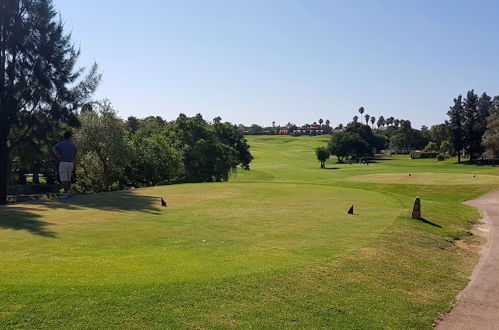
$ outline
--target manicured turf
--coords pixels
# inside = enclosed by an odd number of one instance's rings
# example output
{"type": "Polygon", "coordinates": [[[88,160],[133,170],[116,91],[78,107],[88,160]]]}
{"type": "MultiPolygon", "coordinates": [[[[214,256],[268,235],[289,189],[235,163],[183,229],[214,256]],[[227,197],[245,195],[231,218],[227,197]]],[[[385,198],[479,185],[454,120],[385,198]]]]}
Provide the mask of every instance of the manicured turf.
{"type": "Polygon", "coordinates": [[[451,159],[441,162],[432,159],[410,160],[405,156],[381,159],[370,165],[327,163],[327,169],[320,169],[313,150],[325,137],[264,137],[248,137],[255,158],[251,171],[239,172],[229,183],[191,184],[148,188],[129,191],[78,196],[68,201],[53,200],[0,207],[0,327],[97,328],[194,327],[198,328],[253,327],[344,328],[430,328],[433,320],[450,307],[456,294],[466,283],[477,257],[476,251],[462,249],[455,244],[456,238],[473,240],[468,231],[478,216],[476,211],[461,204],[465,200],[499,187],[499,170],[486,166],[458,165],[451,159]],[[422,197],[424,222],[408,219],[414,196],[422,197]],[[170,205],[166,210],[160,207],[159,196],[165,197],[170,205]],[[355,215],[345,214],[352,203],[355,207],[355,215]]]}

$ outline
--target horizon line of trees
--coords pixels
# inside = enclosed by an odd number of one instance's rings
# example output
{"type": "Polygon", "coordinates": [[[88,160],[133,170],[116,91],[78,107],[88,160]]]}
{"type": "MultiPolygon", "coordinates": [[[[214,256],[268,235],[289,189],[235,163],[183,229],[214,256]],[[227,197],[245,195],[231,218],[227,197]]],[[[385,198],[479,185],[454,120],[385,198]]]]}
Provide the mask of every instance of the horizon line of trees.
{"type": "MultiPolygon", "coordinates": [[[[430,128],[422,126],[420,130],[412,128],[410,120],[379,117],[377,123],[378,128],[387,126],[386,130],[375,130],[373,116],[364,115],[365,123],[359,122],[357,115],[340,133],[333,132],[329,145],[316,148],[316,156],[321,163],[321,167],[325,167],[325,162],[331,154],[337,156],[338,162],[342,162],[346,159],[358,159],[371,156],[384,149],[388,149],[396,153],[406,153],[419,150],[417,157],[435,156],[440,160],[450,156],[456,156],[459,164],[463,156],[468,156],[470,163],[479,158],[499,158],[499,96],[491,97],[484,92],[479,97],[473,90],[469,90],[464,99],[461,94],[453,100],[453,104],[447,113],[450,118],[443,123],[434,125],[430,128]]],[[[365,110],[362,106],[359,110],[360,115],[364,114],[365,110]]]]}

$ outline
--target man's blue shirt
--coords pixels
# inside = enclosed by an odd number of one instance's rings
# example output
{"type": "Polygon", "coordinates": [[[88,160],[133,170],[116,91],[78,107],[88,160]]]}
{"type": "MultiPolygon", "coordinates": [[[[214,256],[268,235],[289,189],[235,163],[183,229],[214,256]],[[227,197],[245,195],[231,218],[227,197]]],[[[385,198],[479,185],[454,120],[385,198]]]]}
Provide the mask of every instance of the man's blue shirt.
{"type": "Polygon", "coordinates": [[[55,147],[54,147],[61,156],[61,157],[60,161],[65,162],[74,162],[74,161],[76,157],[77,148],[75,144],[71,141],[70,140],[66,140],[56,144],[55,147]]]}

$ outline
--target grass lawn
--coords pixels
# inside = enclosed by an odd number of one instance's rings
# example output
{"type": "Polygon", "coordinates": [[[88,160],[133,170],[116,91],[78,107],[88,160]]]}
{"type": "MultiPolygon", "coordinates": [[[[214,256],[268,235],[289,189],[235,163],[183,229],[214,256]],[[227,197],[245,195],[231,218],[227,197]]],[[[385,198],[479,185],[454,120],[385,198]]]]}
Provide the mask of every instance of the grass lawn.
{"type": "Polygon", "coordinates": [[[250,136],[249,140],[255,159],[251,171],[240,172],[228,183],[190,184],[146,188],[129,191],[77,196],[70,200],[51,200],[0,207],[0,328],[225,328],[232,327],[363,328],[431,328],[433,320],[450,307],[456,294],[464,287],[478,258],[477,251],[454,244],[457,239],[475,240],[469,232],[479,213],[460,202],[499,187],[499,168],[455,164],[454,158],[440,162],[433,159],[409,160],[407,156],[381,159],[370,165],[327,163],[327,169],[321,169],[312,149],[324,143],[324,137],[250,136]],[[414,196],[422,197],[423,216],[438,227],[408,218],[414,196]],[[166,210],[160,207],[159,196],[165,197],[170,205],[166,210]],[[355,215],[345,214],[352,203],[355,207],[355,215]]]}

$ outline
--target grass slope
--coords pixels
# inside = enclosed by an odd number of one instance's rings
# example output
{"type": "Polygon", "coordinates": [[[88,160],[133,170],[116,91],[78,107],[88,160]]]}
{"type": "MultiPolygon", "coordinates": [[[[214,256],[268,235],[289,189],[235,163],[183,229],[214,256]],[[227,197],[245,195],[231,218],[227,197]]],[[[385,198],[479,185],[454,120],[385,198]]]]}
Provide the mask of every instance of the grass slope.
{"type": "Polygon", "coordinates": [[[255,157],[251,172],[241,172],[228,183],[176,185],[75,197],[69,201],[53,200],[0,207],[0,328],[166,328],[190,327],[211,328],[243,327],[356,328],[430,328],[433,320],[450,307],[456,294],[466,283],[477,257],[477,253],[455,246],[455,239],[468,237],[471,224],[478,218],[478,212],[460,203],[499,186],[499,169],[455,164],[453,160],[409,160],[405,157],[377,161],[369,166],[328,163],[328,169],[322,170],[314,158],[313,148],[323,143],[324,137],[264,137],[248,137],[255,157]],[[414,196],[422,197],[424,218],[440,227],[408,219],[414,196]],[[159,196],[165,196],[171,206],[165,210],[159,207],[159,196]],[[349,216],[345,212],[351,204],[355,205],[355,215],[349,216]]]}

